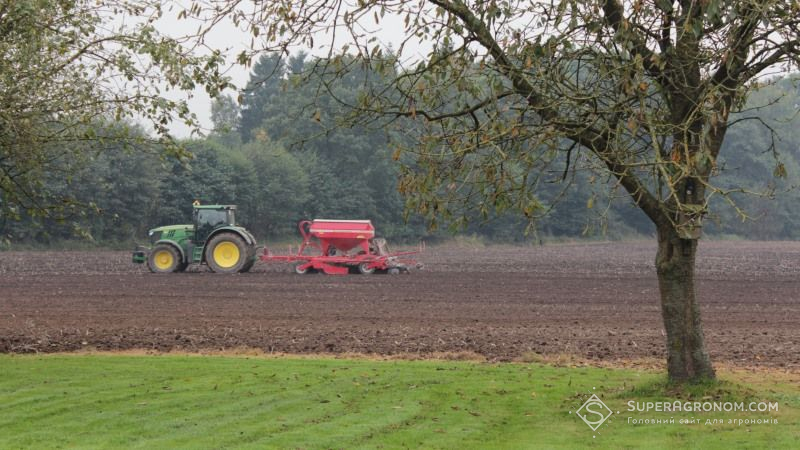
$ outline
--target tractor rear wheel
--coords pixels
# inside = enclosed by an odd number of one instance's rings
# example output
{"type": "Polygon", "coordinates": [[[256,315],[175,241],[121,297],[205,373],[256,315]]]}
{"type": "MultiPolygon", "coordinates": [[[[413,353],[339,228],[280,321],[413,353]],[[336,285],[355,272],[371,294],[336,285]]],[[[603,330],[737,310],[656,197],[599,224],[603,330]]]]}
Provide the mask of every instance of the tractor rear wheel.
{"type": "Polygon", "coordinates": [[[220,233],[212,238],[208,243],[206,247],[206,262],[213,272],[220,273],[234,273],[242,271],[247,267],[249,259],[251,259],[252,253],[248,245],[241,236],[234,233],[220,233]]]}
{"type": "Polygon", "coordinates": [[[254,265],[255,261],[252,257],[248,257],[248,261],[245,265],[240,271],[242,273],[244,273],[249,272],[253,265],[254,265]]]}
{"type": "Polygon", "coordinates": [[[182,261],[180,254],[174,246],[167,244],[158,244],[153,249],[148,256],[147,263],[150,271],[156,273],[169,273],[182,271],[186,267],[182,261]]]}
{"type": "Polygon", "coordinates": [[[255,246],[247,245],[248,251],[246,258],[246,263],[242,268],[240,272],[243,273],[249,272],[255,263],[257,259],[255,255],[256,250],[255,246]]]}

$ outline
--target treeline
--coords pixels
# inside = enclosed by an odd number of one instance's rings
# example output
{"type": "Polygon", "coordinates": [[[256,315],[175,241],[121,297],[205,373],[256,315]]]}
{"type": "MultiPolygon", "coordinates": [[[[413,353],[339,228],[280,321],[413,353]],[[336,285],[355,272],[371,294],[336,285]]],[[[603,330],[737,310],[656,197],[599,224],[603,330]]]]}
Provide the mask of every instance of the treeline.
{"type": "MultiPolygon", "coordinates": [[[[240,100],[221,96],[212,107],[214,130],[207,138],[189,140],[184,143],[194,157],[185,161],[163,156],[157,147],[107,146],[100,151],[90,151],[80,170],[68,179],[58,179],[59,188],[84,206],[65,216],[33,219],[23,210],[16,217],[4,216],[0,219],[0,237],[6,242],[47,244],[81,237],[105,244],[143,240],[147,229],[162,224],[187,223],[191,216],[191,201],[239,205],[238,219],[261,239],[294,236],[297,221],[306,218],[368,218],[374,221],[380,234],[395,240],[433,239],[450,235],[447,230],[430,231],[419,216],[404,217],[404,201],[397,189],[398,167],[391,146],[393,128],[345,123],[348,104],[356,104],[364,77],[376,76],[366,71],[350,70],[347,76],[331,78],[307,76],[317,65],[302,54],[294,57],[264,56],[254,65],[250,81],[240,100]]],[[[799,193],[791,188],[800,183],[800,133],[797,129],[800,94],[795,80],[785,79],[756,91],[730,130],[717,167],[720,185],[742,191],[713,196],[713,214],[707,218],[706,233],[754,239],[800,239],[799,193]]],[[[577,173],[567,179],[556,174],[541,190],[543,198],[558,199],[547,216],[530,229],[528,222],[512,211],[499,217],[490,214],[488,220],[477,217],[464,232],[500,241],[527,241],[550,237],[601,236],[619,238],[653,234],[652,225],[621,191],[610,189],[614,180],[599,180],[587,173],[577,173]]]]}

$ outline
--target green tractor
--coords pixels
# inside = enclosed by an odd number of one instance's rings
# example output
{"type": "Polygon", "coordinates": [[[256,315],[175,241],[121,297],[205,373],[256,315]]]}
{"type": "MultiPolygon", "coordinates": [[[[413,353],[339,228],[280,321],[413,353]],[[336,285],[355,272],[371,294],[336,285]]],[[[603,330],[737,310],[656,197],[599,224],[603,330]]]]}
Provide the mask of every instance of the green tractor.
{"type": "Polygon", "coordinates": [[[138,247],[133,253],[133,262],[141,264],[146,262],[150,271],[157,273],[183,272],[189,264],[207,264],[213,272],[225,273],[248,272],[256,260],[256,241],[252,234],[242,227],[236,226],[235,217],[236,205],[199,205],[196,201],[193,207],[193,224],[164,226],[148,230],[152,247],[138,247]]]}

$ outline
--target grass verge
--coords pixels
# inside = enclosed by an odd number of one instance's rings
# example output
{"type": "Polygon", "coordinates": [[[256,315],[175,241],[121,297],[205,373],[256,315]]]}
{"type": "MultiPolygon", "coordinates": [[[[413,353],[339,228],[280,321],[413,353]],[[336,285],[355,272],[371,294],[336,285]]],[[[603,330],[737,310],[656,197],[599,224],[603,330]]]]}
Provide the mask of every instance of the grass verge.
{"type": "Polygon", "coordinates": [[[725,371],[719,383],[678,389],[663,383],[663,374],[649,371],[585,367],[557,367],[541,364],[495,364],[443,361],[386,361],[290,358],[271,359],[236,357],[63,355],[31,356],[0,355],[0,448],[494,448],[800,448],[800,385],[797,373],[725,371]],[[779,402],[778,412],[628,412],[628,402],[664,401],[779,402]],[[594,392],[615,412],[595,433],[574,414],[579,407],[594,392]],[[631,424],[627,418],[673,420],[674,424],[631,424]],[[738,424],[739,420],[778,420],[768,424],[738,424]],[[722,424],[706,424],[706,419],[724,419],[722,424]],[[696,423],[680,425],[679,420],[694,418],[696,423]]]}

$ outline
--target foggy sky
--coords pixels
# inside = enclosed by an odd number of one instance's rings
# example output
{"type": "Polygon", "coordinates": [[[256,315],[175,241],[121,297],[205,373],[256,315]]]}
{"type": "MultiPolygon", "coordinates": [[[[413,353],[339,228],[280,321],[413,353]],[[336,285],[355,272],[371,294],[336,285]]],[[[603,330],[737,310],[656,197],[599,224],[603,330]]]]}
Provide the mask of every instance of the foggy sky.
{"type": "MultiPolygon", "coordinates": [[[[223,22],[216,26],[207,36],[205,43],[208,47],[221,50],[226,57],[228,68],[226,72],[237,89],[244,88],[249,78],[250,70],[235,63],[235,56],[250,45],[252,36],[249,32],[238,29],[230,22],[223,22]]],[[[373,31],[379,42],[384,48],[391,46],[397,50],[404,37],[404,26],[401,18],[387,14],[377,26],[374,22],[364,25],[367,29],[373,31]]],[[[211,105],[212,101],[201,87],[191,93],[179,91],[170,91],[164,95],[173,100],[186,99],[192,112],[196,114],[206,133],[211,127],[211,105]]],[[[199,22],[188,19],[177,19],[177,10],[165,12],[164,17],[155,23],[156,28],[164,34],[176,38],[191,36],[197,32],[199,22]]],[[[327,55],[331,44],[331,37],[329,33],[320,33],[314,36],[315,48],[299,47],[292,48],[292,55],[304,50],[311,55],[321,57],[327,55]]],[[[404,48],[404,56],[420,60],[423,55],[423,48],[428,47],[417,42],[407,42],[404,48]]],[[[175,136],[183,138],[190,136],[190,129],[182,123],[173,122],[169,128],[175,136]]],[[[338,32],[334,48],[339,49],[346,43],[347,33],[338,32]]],[[[238,90],[228,90],[224,93],[237,98],[238,90]]]]}

